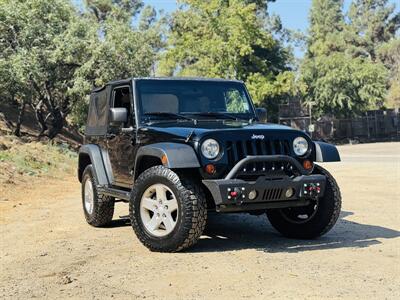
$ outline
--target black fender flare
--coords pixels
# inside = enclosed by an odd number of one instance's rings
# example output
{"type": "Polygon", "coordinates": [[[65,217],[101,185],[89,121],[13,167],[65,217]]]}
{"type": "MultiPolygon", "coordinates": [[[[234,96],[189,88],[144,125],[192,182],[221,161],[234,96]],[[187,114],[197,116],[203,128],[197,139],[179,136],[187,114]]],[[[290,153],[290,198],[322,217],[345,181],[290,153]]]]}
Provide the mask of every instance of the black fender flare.
{"type": "Polygon", "coordinates": [[[138,171],[141,159],[146,156],[156,157],[162,161],[165,167],[172,169],[189,168],[199,168],[200,164],[197,156],[193,148],[189,145],[180,143],[168,142],[161,143],[157,143],[144,146],[138,149],[135,161],[135,166],[134,175],[136,179],[138,175],[138,171]],[[165,155],[166,160],[162,160],[165,155]]]}
{"type": "Polygon", "coordinates": [[[338,151],[336,146],[328,143],[317,141],[313,143],[315,144],[316,161],[319,162],[336,162],[341,161],[340,155],[338,151]]]}
{"type": "Polygon", "coordinates": [[[80,175],[84,170],[81,169],[81,160],[83,156],[89,156],[92,165],[94,170],[95,176],[99,185],[107,185],[113,182],[113,176],[110,162],[108,152],[102,149],[97,145],[91,144],[87,144],[81,146],[79,150],[78,173],[79,180],[81,180],[80,175]]]}

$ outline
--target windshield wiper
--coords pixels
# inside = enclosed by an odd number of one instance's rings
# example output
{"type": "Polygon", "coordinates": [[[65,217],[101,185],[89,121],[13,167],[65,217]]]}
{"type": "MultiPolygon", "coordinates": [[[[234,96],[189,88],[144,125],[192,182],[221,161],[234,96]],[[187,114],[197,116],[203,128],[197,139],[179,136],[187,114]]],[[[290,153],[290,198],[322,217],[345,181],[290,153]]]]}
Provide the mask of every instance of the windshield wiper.
{"type": "Polygon", "coordinates": [[[213,117],[222,117],[228,119],[234,120],[238,120],[239,118],[230,114],[226,113],[216,112],[196,112],[194,113],[189,113],[192,115],[206,116],[213,117]]]}
{"type": "Polygon", "coordinates": [[[178,114],[170,112],[147,112],[149,113],[144,113],[145,116],[156,116],[167,117],[171,117],[179,119],[189,120],[191,121],[195,121],[194,119],[187,117],[181,114],[178,114]]]}

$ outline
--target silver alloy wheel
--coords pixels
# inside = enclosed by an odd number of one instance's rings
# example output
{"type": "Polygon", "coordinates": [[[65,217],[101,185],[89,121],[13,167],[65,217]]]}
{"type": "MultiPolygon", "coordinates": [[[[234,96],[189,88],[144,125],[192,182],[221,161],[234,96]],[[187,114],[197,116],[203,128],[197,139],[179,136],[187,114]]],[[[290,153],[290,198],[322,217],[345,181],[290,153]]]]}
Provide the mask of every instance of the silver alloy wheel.
{"type": "Polygon", "coordinates": [[[84,203],[86,211],[89,215],[91,215],[93,211],[94,201],[93,187],[92,182],[90,178],[87,178],[84,184],[84,203]]]}
{"type": "Polygon", "coordinates": [[[155,184],[146,189],[146,190],[143,194],[140,203],[140,214],[141,220],[146,230],[152,235],[158,237],[163,237],[171,233],[177,224],[178,216],[178,203],[176,197],[169,187],[163,184],[155,184]]]}

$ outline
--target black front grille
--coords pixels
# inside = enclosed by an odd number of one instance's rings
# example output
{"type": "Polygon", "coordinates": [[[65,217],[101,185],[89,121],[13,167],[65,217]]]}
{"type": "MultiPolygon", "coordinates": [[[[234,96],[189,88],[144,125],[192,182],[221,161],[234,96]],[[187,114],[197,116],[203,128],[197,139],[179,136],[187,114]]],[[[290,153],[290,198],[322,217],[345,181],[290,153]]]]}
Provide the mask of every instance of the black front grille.
{"type": "MultiPolygon", "coordinates": [[[[238,161],[248,156],[255,155],[286,155],[291,156],[290,140],[267,139],[263,140],[257,139],[252,140],[238,141],[228,141],[225,143],[225,147],[229,165],[231,169],[238,161]]],[[[250,176],[263,174],[269,170],[274,170],[282,168],[283,164],[275,163],[249,163],[242,171],[242,175],[250,176]]]]}
{"type": "Polygon", "coordinates": [[[228,156],[229,164],[233,166],[237,162],[247,156],[252,155],[290,155],[290,142],[287,140],[256,140],[238,141],[228,141],[225,148],[228,156]]]}

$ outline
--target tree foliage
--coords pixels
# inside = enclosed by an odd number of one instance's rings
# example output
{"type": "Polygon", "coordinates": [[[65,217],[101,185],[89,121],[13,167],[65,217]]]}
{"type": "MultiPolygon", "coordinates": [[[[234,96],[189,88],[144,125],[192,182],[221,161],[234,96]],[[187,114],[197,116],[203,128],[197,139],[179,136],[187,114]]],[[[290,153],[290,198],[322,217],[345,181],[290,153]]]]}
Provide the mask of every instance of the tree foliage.
{"type": "Polygon", "coordinates": [[[89,9],[85,17],[98,34],[92,35],[90,43],[90,56],[76,72],[72,92],[78,99],[84,99],[79,106],[74,107],[73,121],[80,125],[84,124],[87,111],[88,95],[94,86],[101,86],[109,81],[124,78],[133,77],[148,76],[153,72],[159,49],[162,47],[161,32],[161,23],[156,20],[156,12],[151,6],[143,7],[142,2],[122,0],[116,1],[106,0],[87,1],[89,9]],[[140,15],[137,24],[133,25],[132,20],[136,15],[140,15]]]}
{"type": "Polygon", "coordinates": [[[316,116],[327,113],[337,116],[344,116],[348,117],[366,110],[383,106],[386,96],[389,77],[389,67],[378,57],[379,49],[394,38],[397,29],[398,15],[392,16],[394,7],[390,6],[383,0],[355,0],[351,5],[346,19],[343,13],[343,0],[314,0],[310,13],[310,35],[308,39],[307,52],[301,67],[301,79],[307,87],[305,95],[305,101],[314,104],[316,116]]]}
{"type": "Polygon", "coordinates": [[[334,53],[327,57],[323,56],[310,60],[306,60],[303,66],[302,75],[308,86],[306,99],[314,104],[314,109],[316,114],[326,113],[333,116],[350,117],[374,106],[384,99],[386,88],[386,69],[380,64],[376,64],[366,63],[362,58],[350,59],[343,53],[334,53]]]}
{"type": "Polygon", "coordinates": [[[333,52],[342,51],[346,48],[344,43],[342,33],[345,27],[343,14],[342,12],[343,0],[313,0],[309,18],[310,24],[308,42],[307,57],[315,57],[324,55],[328,55],[333,52]]]}
{"type": "Polygon", "coordinates": [[[359,56],[367,58],[375,62],[379,59],[378,54],[380,47],[394,38],[397,31],[400,27],[400,13],[394,14],[395,5],[388,5],[388,0],[354,0],[351,5],[348,14],[349,22],[349,26],[347,26],[346,38],[349,44],[349,49],[352,53],[353,56],[359,56]]]}
{"type": "MultiPolygon", "coordinates": [[[[274,35],[273,31],[268,27],[267,1],[246,1],[232,0],[228,1],[216,0],[205,1],[197,0],[181,0],[181,9],[174,12],[169,21],[169,27],[166,51],[163,55],[159,66],[159,74],[164,75],[195,76],[235,78],[245,81],[256,103],[263,104],[276,109],[276,104],[289,89],[278,88],[287,81],[278,82],[280,73],[290,71],[288,64],[291,58],[291,54],[274,35]]],[[[291,77],[287,73],[285,77],[291,77]]]]}
{"type": "Polygon", "coordinates": [[[349,50],[352,56],[365,58],[376,64],[383,64],[389,73],[389,89],[386,98],[386,105],[400,107],[400,39],[397,33],[400,28],[400,12],[395,13],[395,4],[389,4],[389,0],[354,0],[349,8],[348,16],[350,23],[347,29],[346,37],[350,45],[349,50]]]}
{"type": "Polygon", "coordinates": [[[387,96],[387,106],[400,108],[400,38],[392,38],[388,43],[383,44],[378,50],[379,60],[383,62],[386,67],[389,71],[389,88],[387,96]]]}
{"type": "Polygon", "coordinates": [[[47,135],[52,138],[62,129],[64,122],[74,103],[68,91],[73,85],[73,77],[75,72],[87,58],[87,48],[83,41],[86,39],[88,31],[87,24],[77,16],[74,9],[70,3],[60,0],[45,1],[35,0],[23,1],[2,1],[0,9],[0,30],[1,42],[0,73],[3,93],[12,92],[3,96],[20,103],[22,111],[26,105],[30,105],[34,108],[38,122],[42,128],[41,135],[48,130],[47,135]]]}
{"type": "Polygon", "coordinates": [[[83,14],[78,13],[69,1],[59,0],[27,0],[19,1],[5,0],[0,3],[0,35],[1,39],[0,76],[2,99],[19,102],[22,114],[26,105],[30,105],[34,109],[37,120],[41,127],[41,135],[47,134],[51,139],[62,129],[68,116],[72,113],[74,123],[82,124],[85,120],[87,96],[92,88],[110,80],[133,76],[146,76],[150,74],[156,60],[156,53],[161,44],[160,30],[153,23],[155,12],[150,8],[145,8],[139,26],[134,27],[131,22],[133,17],[138,15],[143,5],[141,1],[113,0],[87,1],[87,8],[83,14]]]}
{"type": "Polygon", "coordinates": [[[140,11],[143,6],[142,0],[85,0],[86,6],[89,12],[93,14],[96,18],[99,23],[104,22],[108,19],[112,19],[121,21],[126,22],[130,22],[132,17],[137,15],[140,11]]]}

